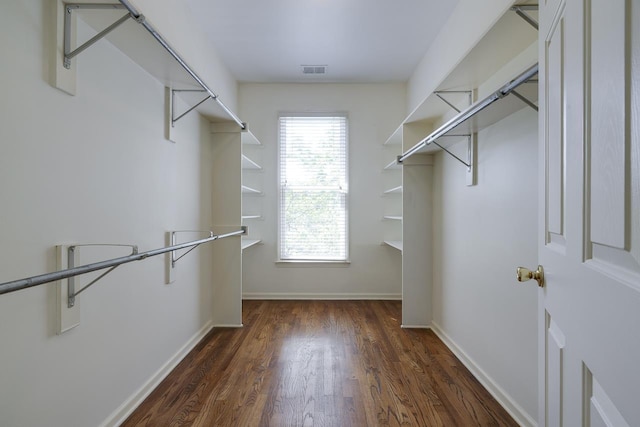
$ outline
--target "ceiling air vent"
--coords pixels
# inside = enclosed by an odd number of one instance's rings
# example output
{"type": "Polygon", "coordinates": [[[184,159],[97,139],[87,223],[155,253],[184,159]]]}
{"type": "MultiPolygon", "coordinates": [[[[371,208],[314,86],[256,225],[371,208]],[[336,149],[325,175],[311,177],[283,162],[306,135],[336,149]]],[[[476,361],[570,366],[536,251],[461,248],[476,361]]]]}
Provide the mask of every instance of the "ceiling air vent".
{"type": "Polygon", "coordinates": [[[327,73],[327,66],[325,65],[302,65],[301,67],[303,75],[323,75],[327,73]]]}

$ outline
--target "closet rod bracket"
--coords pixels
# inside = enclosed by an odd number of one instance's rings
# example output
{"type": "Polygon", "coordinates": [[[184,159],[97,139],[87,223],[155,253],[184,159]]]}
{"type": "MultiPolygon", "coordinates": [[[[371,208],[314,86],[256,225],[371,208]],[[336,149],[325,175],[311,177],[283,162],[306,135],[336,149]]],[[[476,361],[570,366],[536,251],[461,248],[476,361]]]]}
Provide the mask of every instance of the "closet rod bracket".
{"type": "MultiPolygon", "coordinates": [[[[171,240],[170,245],[173,246],[177,245],[177,233],[208,233],[208,238],[213,238],[214,236],[213,231],[207,230],[208,231],[196,230],[183,230],[179,231],[172,231],[170,234],[170,238],[171,240]]],[[[179,260],[195,249],[201,245],[197,244],[198,245],[191,246],[186,252],[179,256],[177,256],[177,250],[170,251],[171,267],[174,268],[178,260],[179,260]]]]}
{"type": "Polygon", "coordinates": [[[430,142],[436,145],[440,148],[445,152],[467,167],[467,170],[470,172],[472,168],[472,135],[444,135],[440,137],[457,137],[459,138],[465,136],[467,137],[467,161],[462,160],[460,157],[453,153],[445,147],[434,140],[430,142]]]}
{"type": "Polygon", "coordinates": [[[457,108],[454,104],[445,98],[442,94],[448,94],[459,93],[468,95],[468,104],[471,105],[472,101],[473,91],[459,90],[460,91],[454,90],[441,90],[432,92],[441,100],[451,108],[456,111],[457,114],[461,113],[461,110],[457,108]]]}
{"type": "Polygon", "coordinates": [[[192,92],[207,93],[207,91],[202,89],[187,89],[177,90],[170,88],[170,108],[171,126],[174,127],[176,122],[205,102],[210,99],[214,100],[217,98],[210,94],[178,116],[175,116],[175,94],[181,92],[192,92]]]}
{"type": "MultiPolygon", "coordinates": [[[[205,231],[201,230],[182,230],[178,231],[174,231],[170,232],[170,245],[173,246],[179,245],[177,243],[177,233],[208,233],[208,237],[205,239],[212,239],[217,237],[212,230],[207,230],[205,231]]],[[[205,242],[196,244],[190,247],[186,252],[179,256],[177,256],[177,249],[170,252],[171,267],[175,268],[176,263],[182,258],[205,242]]],[[[241,226],[242,235],[248,234],[248,226],[241,226]]]]}
{"type": "Polygon", "coordinates": [[[536,111],[540,111],[537,105],[515,90],[515,89],[511,91],[511,95],[512,94],[522,101],[528,106],[536,111]]]}
{"type": "Polygon", "coordinates": [[[122,4],[89,4],[75,3],[65,5],[64,22],[64,57],[63,64],[66,69],[71,69],[71,60],[79,54],[103,38],[112,31],[131,18],[140,23],[145,21],[143,14],[136,17],[129,12],[120,18],[80,46],[71,51],[71,36],[72,12],[75,10],[87,9],[92,10],[103,10],[126,9],[122,4]]]}
{"type": "Polygon", "coordinates": [[[525,11],[532,10],[537,11],[539,9],[538,5],[515,5],[510,9],[513,11],[524,20],[533,27],[537,30],[539,29],[539,23],[525,11]]]}
{"type": "MultiPolygon", "coordinates": [[[[69,277],[67,281],[67,305],[69,309],[75,306],[75,297],[87,289],[117,268],[118,264],[110,268],[76,292],[75,287],[75,276],[69,277]]],[[[134,255],[138,254],[138,247],[135,245],[109,244],[86,244],[84,245],[72,245],[68,247],[67,252],[68,254],[67,259],[69,269],[73,269],[75,266],[75,252],[78,247],[96,246],[123,247],[129,247],[132,251],[130,255],[134,255]]]]}

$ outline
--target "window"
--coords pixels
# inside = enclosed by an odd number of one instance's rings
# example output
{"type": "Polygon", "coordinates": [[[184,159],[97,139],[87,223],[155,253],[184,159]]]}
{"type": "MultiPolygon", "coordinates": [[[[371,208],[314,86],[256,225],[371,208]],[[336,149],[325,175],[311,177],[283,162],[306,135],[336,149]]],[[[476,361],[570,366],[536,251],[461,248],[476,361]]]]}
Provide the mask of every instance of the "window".
{"type": "Polygon", "coordinates": [[[348,183],[347,160],[347,115],[331,114],[313,114],[299,115],[289,114],[280,116],[279,121],[279,261],[348,261],[348,183]]]}

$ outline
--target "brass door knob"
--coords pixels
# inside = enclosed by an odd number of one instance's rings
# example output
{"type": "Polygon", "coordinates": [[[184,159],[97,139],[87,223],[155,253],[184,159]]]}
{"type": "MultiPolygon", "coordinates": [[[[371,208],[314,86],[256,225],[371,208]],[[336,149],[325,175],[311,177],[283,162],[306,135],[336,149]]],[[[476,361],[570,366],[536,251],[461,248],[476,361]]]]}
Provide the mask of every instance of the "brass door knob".
{"type": "Polygon", "coordinates": [[[517,267],[517,273],[516,277],[518,281],[523,282],[534,279],[538,282],[538,287],[544,287],[545,282],[544,281],[544,270],[542,266],[538,264],[538,268],[536,271],[532,271],[526,268],[522,267],[517,267]]]}

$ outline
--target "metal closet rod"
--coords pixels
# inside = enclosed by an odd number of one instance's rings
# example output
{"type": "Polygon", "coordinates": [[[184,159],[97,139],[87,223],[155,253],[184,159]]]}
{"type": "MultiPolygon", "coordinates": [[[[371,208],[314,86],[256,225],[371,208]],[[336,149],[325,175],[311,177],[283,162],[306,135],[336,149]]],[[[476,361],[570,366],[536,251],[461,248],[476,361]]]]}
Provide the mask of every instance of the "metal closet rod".
{"type": "Polygon", "coordinates": [[[246,124],[222,102],[219,98],[189,66],[158,32],[148,23],[142,14],[138,12],[132,4],[127,0],[119,0],[122,5],[126,8],[136,21],[140,23],[167,51],[192,77],[220,106],[242,129],[246,129],[246,124]]]}
{"type": "Polygon", "coordinates": [[[474,116],[496,101],[503,98],[513,92],[519,86],[529,80],[538,73],[538,63],[536,63],[513,80],[508,83],[482,100],[477,102],[448,121],[400,156],[398,156],[398,162],[402,162],[426,146],[432,143],[447,133],[474,116]]]}
{"type": "Polygon", "coordinates": [[[8,293],[55,281],[64,279],[95,271],[117,266],[134,261],[139,261],[169,252],[199,245],[223,238],[246,234],[246,228],[236,231],[212,236],[204,239],[196,240],[144,252],[84,265],[59,271],[3,283],[0,284],[0,294],[8,293]]]}

